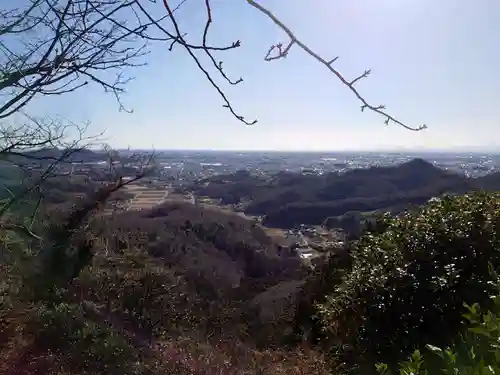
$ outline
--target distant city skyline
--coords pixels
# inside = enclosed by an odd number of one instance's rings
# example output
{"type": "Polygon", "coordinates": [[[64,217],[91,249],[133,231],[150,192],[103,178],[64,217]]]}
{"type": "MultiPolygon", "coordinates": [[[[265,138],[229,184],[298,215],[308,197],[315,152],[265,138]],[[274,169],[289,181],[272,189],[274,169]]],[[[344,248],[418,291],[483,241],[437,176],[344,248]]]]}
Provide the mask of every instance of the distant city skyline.
{"type": "MultiPolygon", "coordinates": [[[[314,0],[304,13],[304,2],[268,0],[264,3],[305,42],[314,50],[326,57],[340,56],[334,65],[347,77],[355,78],[366,69],[372,69],[372,74],[356,86],[372,104],[385,104],[390,114],[414,127],[426,123],[430,128],[421,132],[411,132],[392,124],[385,126],[382,117],[369,112],[361,113],[358,100],[327,69],[298,48],[293,48],[286,59],[266,63],[263,58],[271,44],[287,41],[286,36],[268,19],[243,1],[219,0],[213,7],[213,28],[209,36],[212,44],[223,45],[241,39],[242,48],[217,54],[217,59],[223,60],[227,75],[236,78],[243,77],[244,82],[237,86],[225,85],[223,79],[216,78],[239,114],[260,120],[256,125],[246,126],[234,119],[188,54],[179,46],[168,52],[168,45],[154,44],[147,59],[148,65],[128,72],[135,77],[122,99],[125,106],[134,110],[132,114],[119,111],[113,95],[106,95],[96,86],[58,97],[37,98],[27,109],[30,114],[57,116],[79,123],[90,121],[88,135],[99,134],[105,130],[105,141],[116,148],[196,149],[342,151],[348,150],[451,149],[500,150],[500,116],[497,109],[500,102],[500,48],[500,2],[496,0],[478,0],[474,2],[458,2],[454,0],[369,1],[314,0]]],[[[202,2],[188,1],[178,14],[181,28],[194,43],[200,37],[206,17],[202,2]]],[[[164,11],[158,1],[158,11],[164,11]]]]}

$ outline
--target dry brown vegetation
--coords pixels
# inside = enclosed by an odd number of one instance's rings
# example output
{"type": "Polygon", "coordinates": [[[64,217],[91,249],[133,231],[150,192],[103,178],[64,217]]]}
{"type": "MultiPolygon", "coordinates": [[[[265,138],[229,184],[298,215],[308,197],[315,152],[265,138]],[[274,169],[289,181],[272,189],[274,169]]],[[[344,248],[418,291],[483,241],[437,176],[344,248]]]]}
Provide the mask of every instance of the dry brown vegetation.
{"type": "MultiPolygon", "coordinates": [[[[34,285],[41,280],[32,277],[41,260],[36,254],[41,251],[40,244],[31,243],[32,255],[17,254],[20,245],[10,243],[6,246],[2,282],[0,353],[2,360],[1,374],[51,373],[58,374],[96,374],[101,373],[140,374],[283,374],[326,373],[326,365],[320,353],[296,346],[283,347],[283,330],[287,325],[292,334],[293,304],[286,302],[297,293],[293,279],[303,277],[308,273],[294,256],[278,253],[278,248],[262,229],[240,216],[215,210],[204,209],[187,203],[168,203],[151,211],[129,212],[92,221],[92,229],[101,235],[94,243],[92,261],[67,286],[61,287],[50,299],[36,297],[34,285]],[[281,318],[283,322],[277,331],[275,325],[281,318]],[[280,293],[273,292],[281,284],[280,293]]],[[[64,212],[60,210],[60,219],[64,221],[64,212]]]]}

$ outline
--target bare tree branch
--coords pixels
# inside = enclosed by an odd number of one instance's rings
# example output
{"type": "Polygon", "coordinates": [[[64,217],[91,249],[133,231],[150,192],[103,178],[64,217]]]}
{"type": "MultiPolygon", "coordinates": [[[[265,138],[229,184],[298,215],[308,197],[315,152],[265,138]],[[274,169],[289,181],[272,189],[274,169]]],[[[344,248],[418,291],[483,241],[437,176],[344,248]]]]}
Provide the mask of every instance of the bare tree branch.
{"type": "Polygon", "coordinates": [[[212,52],[232,50],[240,46],[240,40],[226,46],[213,46],[208,44],[207,35],[212,19],[209,0],[205,1],[207,20],[202,42],[198,44],[189,43],[180,31],[179,24],[173,15],[188,0],[182,0],[173,8],[166,0],[162,2],[167,12],[160,17],[152,16],[155,12],[147,5],[155,5],[156,1],[145,0],[33,0],[25,10],[3,11],[4,21],[0,20],[0,119],[9,117],[24,107],[37,95],[59,95],[72,92],[91,84],[96,84],[114,95],[121,110],[128,111],[120,99],[130,78],[123,77],[123,69],[145,65],[141,60],[148,52],[146,48],[149,42],[170,42],[169,51],[177,44],[183,46],[224,101],[224,106],[239,120],[247,124],[252,124],[236,113],[224,92],[194,53],[201,50],[208,56],[217,72],[231,85],[239,84],[243,79],[231,80],[222,69],[222,62],[215,59],[212,52]],[[115,80],[110,80],[110,72],[115,72],[115,80]],[[170,32],[166,22],[170,23],[174,30],[170,32]]]}
{"type": "MultiPolygon", "coordinates": [[[[163,0],[163,3],[167,11],[175,30],[175,42],[182,45],[195,62],[197,66],[204,74],[206,78],[224,101],[223,107],[228,109],[237,119],[247,125],[254,125],[258,120],[248,121],[245,118],[237,113],[233,107],[225,93],[215,81],[212,76],[200,61],[194,52],[196,49],[191,47],[185,40],[185,35],[181,34],[180,26],[175,17],[172,9],[169,4],[169,0],[163,0]]],[[[205,0],[205,4],[207,13],[207,19],[203,35],[203,43],[200,49],[204,50],[221,76],[228,82],[233,85],[243,82],[242,77],[236,81],[230,80],[224,72],[222,68],[222,62],[217,63],[215,59],[211,53],[211,49],[207,45],[207,36],[209,28],[212,22],[212,14],[209,0],[205,0]]],[[[238,41],[225,49],[232,49],[240,46],[240,42],[238,41]]]]}
{"type": "Polygon", "coordinates": [[[99,84],[106,92],[112,92],[117,98],[121,109],[125,109],[118,99],[129,79],[122,77],[124,68],[145,65],[139,59],[146,54],[147,30],[151,23],[139,23],[128,27],[127,17],[136,1],[100,0],[37,0],[30,5],[26,11],[5,13],[5,19],[0,21],[0,96],[8,98],[2,104],[0,100],[0,118],[8,117],[22,108],[36,95],[58,95],[74,91],[91,83],[99,84]],[[110,74],[114,72],[116,79],[110,80],[110,74]]]}
{"type": "MultiPolygon", "coordinates": [[[[239,39],[228,46],[213,46],[208,43],[209,30],[213,22],[213,13],[210,0],[204,0],[206,19],[200,43],[189,43],[176,16],[176,12],[188,0],[182,0],[172,7],[170,0],[162,0],[161,4],[166,11],[159,17],[152,16],[159,11],[151,8],[158,4],[155,0],[30,0],[23,10],[14,9],[1,11],[0,30],[0,118],[5,118],[20,110],[38,95],[59,95],[72,92],[91,84],[96,84],[116,97],[120,110],[127,110],[120,98],[131,78],[123,76],[123,69],[145,65],[141,60],[148,52],[146,48],[150,42],[170,42],[169,51],[178,44],[183,47],[224,102],[223,107],[227,108],[233,116],[249,126],[257,121],[248,121],[236,111],[224,91],[210,71],[199,59],[197,52],[202,51],[209,59],[216,73],[229,84],[234,85],[241,83],[243,78],[231,79],[223,69],[223,63],[215,58],[214,53],[235,49],[241,45],[239,39]],[[115,72],[115,79],[110,79],[110,72],[115,72]]],[[[426,126],[412,127],[388,114],[383,105],[373,105],[364,98],[355,86],[370,74],[370,69],[353,79],[348,79],[332,66],[338,57],[326,60],[297,38],[291,30],[270,11],[254,0],[247,0],[248,4],[263,13],[288,35],[289,41],[286,45],[280,44],[271,46],[265,57],[266,62],[287,57],[292,47],[296,45],[322,64],[342,82],[360,101],[362,110],[368,109],[383,116],[386,124],[392,122],[411,130],[423,130],[426,126]]]]}
{"type": "Polygon", "coordinates": [[[287,57],[291,48],[296,45],[304,51],[322,64],[342,82],[357,98],[362,103],[361,111],[368,109],[381,115],[385,118],[384,123],[387,125],[392,122],[405,128],[412,131],[418,131],[428,128],[425,124],[421,126],[415,127],[410,126],[398,120],[394,117],[384,111],[385,105],[373,105],[368,103],[355,87],[355,84],[370,74],[372,70],[367,70],[362,74],[356,78],[350,81],[344,77],[341,73],[332,66],[339,57],[329,60],[325,59],[311,49],[296,37],[294,33],[270,11],[255,1],[253,0],[247,0],[247,3],[264,14],[269,18],[280,28],[286,33],[290,40],[284,48],[282,43],[271,46],[265,57],[266,62],[287,57]]]}

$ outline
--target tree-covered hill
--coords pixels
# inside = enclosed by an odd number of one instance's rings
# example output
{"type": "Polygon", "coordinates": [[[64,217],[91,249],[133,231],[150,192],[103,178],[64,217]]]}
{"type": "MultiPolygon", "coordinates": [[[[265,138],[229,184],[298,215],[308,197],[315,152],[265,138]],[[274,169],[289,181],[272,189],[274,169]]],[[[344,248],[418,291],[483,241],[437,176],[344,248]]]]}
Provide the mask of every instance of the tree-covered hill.
{"type": "Polygon", "coordinates": [[[370,212],[375,211],[391,211],[396,213],[411,205],[420,205],[433,197],[448,193],[460,194],[469,191],[484,189],[492,191],[500,189],[500,181],[497,173],[474,179],[443,170],[422,159],[415,159],[409,162],[389,167],[375,167],[348,171],[342,174],[336,173],[328,173],[321,175],[304,175],[297,173],[283,172],[266,181],[261,178],[242,173],[236,176],[208,179],[193,187],[196,194],[219,199],[224,203],[232,204],[245,200],[251,201],[246,205],[245,213],[264,216],[264,225],[287,228],[300,224],[321,224],[327,217],[340,216],[350,211],[370,212]]]}

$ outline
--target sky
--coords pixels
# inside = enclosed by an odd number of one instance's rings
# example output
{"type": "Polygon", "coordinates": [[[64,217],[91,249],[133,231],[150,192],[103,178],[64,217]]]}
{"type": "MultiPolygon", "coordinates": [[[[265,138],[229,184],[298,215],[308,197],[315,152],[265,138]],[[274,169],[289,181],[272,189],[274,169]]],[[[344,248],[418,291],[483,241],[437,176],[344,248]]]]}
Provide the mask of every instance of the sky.
{"type": "MultiPolygon", "coordinates": [[[[269,9],[314,51],[328,59],[339,56],[334,66],[348,78],[354,78],[367,69],[372,69],[372,75],[355,86],[371,104],[386,104],[389,113],[411,126],[428,125],[428,129],[420,132],[408,131],[394,124],[384,125],[384,118],[374,113],[360,112],[360,104],[351,92],[327,69],[297,47],[293,47],[286,59],[266,62],[264,57],[271,44],[288,41],[285,34],[268,18],[242,0],[212,0],[213,24],[209,37],[212,45],[224,45],[240,39],[243,45],[235,50],[217,53],[217,59],[223,60],[226,73],[233,78],[243,77],[244,81],[236,86],[227,85],[214,71],[215,77],[238,113],[249,120],[258,119],[257,125],[248,126],[236,120],[222,105],[222,100],[183,48],[177,46],[169,53],[167,44],[155,44],[146,58],[147,66],[125,71],[135,78],[127,87],[123,102],[133,113],[120,112],[114,98],[97,87],[85,89],[73,94],[36,100],[28,109],[33,115],[56,115],[77,122],[89,121],[88,135],[104,132],[104,140],[115,148],[274,150],[339,151],[346,150],[454,150],[471,149],[500,150],[500,0],[260,0],[269,9]]],[[[188,0],[177,16],[182,31],[187,33],[189,42],[200,41],[205,18],[204,0],[188,0]]]]}

